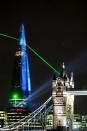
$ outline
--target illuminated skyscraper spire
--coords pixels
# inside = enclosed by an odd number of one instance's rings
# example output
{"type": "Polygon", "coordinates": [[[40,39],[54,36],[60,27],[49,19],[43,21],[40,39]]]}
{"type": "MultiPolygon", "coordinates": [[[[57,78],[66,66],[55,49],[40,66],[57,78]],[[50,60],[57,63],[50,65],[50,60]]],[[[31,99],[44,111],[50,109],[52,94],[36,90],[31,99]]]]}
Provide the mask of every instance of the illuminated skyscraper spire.
{"type": "Polygon", "coordinates": [[[25,35],[24,26],[22,23],[20,31],[20,39],[19,44],[21,47],[21,79],[20,83],[21,81],[21,86],[23,93],[25,96],[25,98],[27,93],[28,95],[30,91],[31,92],[30,78],[30,74],[29,69],[28,58],[27,54],[26,50],[27,52],[26,47],[26,42],[25,35]]]}
{"type": "MultiPolygon", "coordinates": [[[[30,77],[29,66],[28,59],[27,50],[27,46],[25,36],[24,26],[22,23],[20,30],[20,39],[16,46],[15,58],[14,65],[14,69],[12,83],[11,93],[9,97],[10,98],[9,100],[10,106],[14,107],[18,107],[16,106],[19,105],[20,101],[19,103],[19,99],[21,102],[23,99],[28,97],[31,93],[30,94],[31,90],[30,77]]],[[[27,107],[27,102],[26,105],[27,107]]],[[[20,106],[21,108],[21,105],[20,106]]]]}
{"type": "Polygon", "coordinates": [[[20,40],[19,44],[22,46],[26,46],[26,41],[25,36],[24,25],[22,23],[20,30],[21,34],[20,35],[20,40]]]}

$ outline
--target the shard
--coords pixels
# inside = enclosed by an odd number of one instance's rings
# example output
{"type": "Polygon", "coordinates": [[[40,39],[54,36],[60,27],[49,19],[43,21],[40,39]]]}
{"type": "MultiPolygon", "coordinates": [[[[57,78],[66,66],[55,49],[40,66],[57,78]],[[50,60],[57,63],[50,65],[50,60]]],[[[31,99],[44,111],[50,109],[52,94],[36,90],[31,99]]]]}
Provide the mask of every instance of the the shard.
{"type": "MultiPolygon", "coordinates": [[[[31,95],[31,90],[30,75],[29,64],[27,51],[27,47],[25,35],[24,25],[22,23],[20,30],[20,39],[16,46],[15,58],[14,65],[14,69],[12,77],[12,89],[10,95],[10,99],[12,100],[17,99],[15,100],[20,99],[21,99],[21,100],[26,98],[29,97],[30,93],[31,95]]],[[[16,105],[15,106],[16,108],[16,105]]]]}

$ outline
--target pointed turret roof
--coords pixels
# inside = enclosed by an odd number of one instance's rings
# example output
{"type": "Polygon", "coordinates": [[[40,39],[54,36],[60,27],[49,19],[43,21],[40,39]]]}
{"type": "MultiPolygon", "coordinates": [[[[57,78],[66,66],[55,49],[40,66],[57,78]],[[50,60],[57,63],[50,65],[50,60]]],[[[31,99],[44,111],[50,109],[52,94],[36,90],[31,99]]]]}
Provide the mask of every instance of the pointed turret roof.
{"type": "Polygon", "coordinates": [[[73,81],[73,72],[71,72],[71,79],[69,80],[73,81]]]}
{"type": "Polygon", "coordinates": [[[64,77],[66,73],[65,70],[65,66],[64,61],[62,65],[61,76],[64,77]]]}
{"type": "Polygon", "coordinates": [[[65,65],[63,61],[62,68],[63,69],[65,69],[65,65]]]}

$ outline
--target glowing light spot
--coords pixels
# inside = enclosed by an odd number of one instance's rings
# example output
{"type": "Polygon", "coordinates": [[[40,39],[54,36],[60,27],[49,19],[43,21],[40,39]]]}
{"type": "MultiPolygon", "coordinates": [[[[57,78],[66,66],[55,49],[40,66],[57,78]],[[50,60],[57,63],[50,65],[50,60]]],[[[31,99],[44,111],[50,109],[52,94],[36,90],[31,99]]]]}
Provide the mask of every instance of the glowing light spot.
{"type": "Polygon", "coordinates": [[[12,95],[12,99],[19,99],[20,97],[18,93],[13,93],[12,95]]]}
{"type": "Polygon", "coordinates": [[[14,111],[28,111],[26,109],[22,109],[18,108],[20,109],[14,109],[14,111]]]}

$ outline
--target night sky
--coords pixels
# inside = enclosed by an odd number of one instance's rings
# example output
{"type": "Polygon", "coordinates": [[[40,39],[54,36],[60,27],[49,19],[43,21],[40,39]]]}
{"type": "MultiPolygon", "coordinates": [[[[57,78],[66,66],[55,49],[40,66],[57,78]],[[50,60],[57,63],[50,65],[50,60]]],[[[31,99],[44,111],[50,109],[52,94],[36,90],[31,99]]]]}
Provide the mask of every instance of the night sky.
{"type": "MultiPolygon", "coordinates": [[[[25,26],[27,43],[34,49],[42,56],[52,65],[58,70],[60,71],[61,69],[62,62],[65,62],[66,68],[69,75],[70,77],[70,72],[74,72],[75,88],[86,89],[87,89],[87,10],[86,6],[87,7],[86,3],[83,3],[83,1],[76,2],[72,1],[66,2],[55,0],[51,0],[47,1],[43,0],[37,1],[31,1],[29,0],[28,3],[23,2],[19,3],[14,3],[16,1],[13,1],[13,3],[9,3],[0,4],[0,33],[2,33],[10,35],[19,38],[19,33],[20,25],[23,23],[25,26]],[[30,45],[29,43],[30,40],[30,45]]],[[[12,79],[12,75],[14,63],[14,57],[16,46],[17,41],[0,36],[0,107],[6,108],[5,107],[7,106],[8,96],[8,95],[10,91],[12,79]]],[[[28,52],[29,56],[29,60],[31,77],[32,89],[33,91],[38,89],[43,86],[45,82],[46,83],[52,79],[54,72],[45,64],[40,60],[29,50],[28,52]]],[[[83,103],[87,101],[87,97],[86,96],[84,97],[76,97],[75,108],[75,112],[87,114],[86,109],[87,111],[87,104],[83,103]]],[[[44,95],[37,96],[37,99],[42,98],[44,102],[44,100],[49,97],[51,92],[49,91],[48,87],[39,92],[43,94],[44,95]]],[[[51,87],[51,83],[50,81],[50,85],[51,87]]]]}

